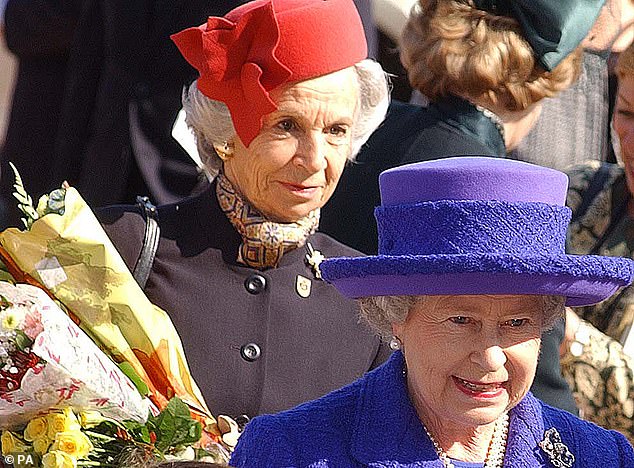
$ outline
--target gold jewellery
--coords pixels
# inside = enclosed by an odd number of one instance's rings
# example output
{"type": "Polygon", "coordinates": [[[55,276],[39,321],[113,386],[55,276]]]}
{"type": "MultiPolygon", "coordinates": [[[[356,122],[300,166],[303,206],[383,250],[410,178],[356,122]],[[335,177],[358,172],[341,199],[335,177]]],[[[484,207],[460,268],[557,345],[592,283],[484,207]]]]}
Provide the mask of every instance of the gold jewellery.
{"type": "Polygon", "coordinates": [[[220,144],[214,144],[213,146],[215,151],[220,159],[224,162],[231,158],[234,152],[234,147],[233,142],[225,141],[220,144]]]}

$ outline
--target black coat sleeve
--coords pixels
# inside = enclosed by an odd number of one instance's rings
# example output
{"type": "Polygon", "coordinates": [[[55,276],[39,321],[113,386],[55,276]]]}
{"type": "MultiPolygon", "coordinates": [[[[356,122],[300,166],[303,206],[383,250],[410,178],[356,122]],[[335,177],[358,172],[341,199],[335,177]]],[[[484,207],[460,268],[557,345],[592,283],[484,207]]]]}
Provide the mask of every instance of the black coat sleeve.
{"type": "Polygon", "coordinates": [[[8,0],[5,12],[5,38],[7,46],[12,53],[19,57],[39,57],[62,56],[67,55],[74,36],[76,23],[79,13],[79,5],[69,0],[8,0]]]}

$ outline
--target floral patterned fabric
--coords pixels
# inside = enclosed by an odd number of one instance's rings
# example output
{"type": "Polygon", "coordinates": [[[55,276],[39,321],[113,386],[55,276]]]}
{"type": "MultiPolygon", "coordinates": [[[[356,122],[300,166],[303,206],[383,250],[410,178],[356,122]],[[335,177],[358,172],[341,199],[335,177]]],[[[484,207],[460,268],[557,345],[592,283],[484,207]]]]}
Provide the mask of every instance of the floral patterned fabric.
{"type": "MultiPolygon", "coordinates": [[[[568,173],[570,181],[567,204],[573,211],[573,217],[568,232],[567,253],[584,255],[591,254],[634,258],[634,219],[627,215],[626,206],[630,196],[625,183],[624,171],[620,166],[593,161],[583,165],[573,167],[568,173]]],[[[634,304],[634,287],[628,287],[599,304],[576,309],[580,316],[611,337],[622,342],[634,318],[634,307],[627,307],[634,304]]]]}
{"type": "Polygon", "coordinates": [[[634,444],[634,361],[624,353],[619,342],[601,332],[589,323],[583,320],[576,336],[582,336],[583,343],[575,342],[561,359],[562,372],[570,386],[578,406],[580,416],[603,427],[620,431],[634,444]]]}
{"type": "MultiPolygon", "coordinates": [[[[634,319],[634,286],[626,288],[599,304],[574,309],[583,320],[576,334],[576,340],[561,359],[562,371],[572,390],[582,417],[604,427],[619,430],[634,444],[634,361],[624,353],[622,343],[625,339],[634,319]]],[[[573,218],[569,228],[567,249],[568,253],[634,257],[634,219],[629,216],[626,209],[630,196],[625,181],[624,171],[620,166],[593,161],[569,169],[570,184],[568,194],[568,205],[573,211],[573,218]]]]}

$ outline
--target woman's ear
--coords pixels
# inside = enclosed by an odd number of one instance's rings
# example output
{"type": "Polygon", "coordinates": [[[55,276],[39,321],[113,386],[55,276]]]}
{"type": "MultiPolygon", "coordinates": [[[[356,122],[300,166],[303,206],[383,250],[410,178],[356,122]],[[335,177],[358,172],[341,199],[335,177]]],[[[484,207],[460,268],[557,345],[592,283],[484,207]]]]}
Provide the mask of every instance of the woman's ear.
{"type": "Polygon", "coordinates": [[[403,333],[404,323],[400,323],[394,322],[391,324],[392,332],[393,336],[401,338],[403,333]]]}

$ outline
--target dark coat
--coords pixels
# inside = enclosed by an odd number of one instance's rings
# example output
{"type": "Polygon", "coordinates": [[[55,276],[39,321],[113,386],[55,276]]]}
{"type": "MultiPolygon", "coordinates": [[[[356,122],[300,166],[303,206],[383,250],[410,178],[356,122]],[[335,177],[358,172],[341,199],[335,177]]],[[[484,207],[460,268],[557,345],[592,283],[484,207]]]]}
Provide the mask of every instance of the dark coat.
{"type": "Polygon", "coordinates": [[[27,189],[35,199],[60,184],[50,178],[50,171],[53,164],[53,151],[62,99],[68,54],[75,30],[75,24],[81,7],[80,0],[8,0],[5,12],[5,39],[8,48],[17,60],[17,74],[4,144],[0,152],[0,195],[8,210],[4,219],[0,219],[1,227],[22,225],[19,221],[22,214],[17,210],[17,201],[12,197],[14,177],[13,172],[9,169],[8,162],[15,164],[23,179],[27,189]]]}
{"type": "MultiPolygon", "coordinates": [[[[237,264],[236,259],[241,239],[219,207],[213,187],[198,196],[176,204],[159,207],[160,241],[153,269],[145,290],[151,301],[168,312],[180,334],[191,370],[213,414],[253,415],[283,410],[349,383],[385,359],[388,353],[382,346],[379,354],[379,340],[363,325],[359,324],[354,303],[343,297],[331,286],[316,278],[304,261],[305,249],[301,248],[284,255],[278,268],[260,271],[237,264]],[[308,298],[301,298],[295,290],[298,275],[311,279],[312,291],[308,298]]],[[[104,208],[99,214],[106,230],[128,264],[133,266],[139,254],[144,228],[144,221],[135,207],[119,207],[104,208]]],[[[323,234],[316,233],[308,241],[326,256],[359,255],[355,251],[340,244],[323,234]]]]}
{"type": "Polygon", "coordinates": [[[196,78],[196,72],[183,58],[169,36],[187,27],[203,24],[209,15],[220,15],[245,1],[241,0],[138,0],[131,2],[107,0],[85,0],[70,58],[63,107],[56,142],[55,159],[51,176],[55,181],[68,180],[92,206],[134,201],[136,195],[149,195],[155,203],[172,202],[190,194],[198,181],[198,172],[189,156],[171,137],[171,128],[181,105],[182,87],[196,78]]]}
{"type": "MultiPolygon", "coordinates": [[[[404,361],[402,354],[397,351],[386,364],[347,387],[322,398],[281,414],[263,416],[252,421],[241,436],[230,464],[238,468],[301,467],[340,468],[364,467],[387,468],[437,468],[443,466],[410,400],[405,378],[403,377],[404,361]]],[[[568,466],[579,468],[630,468],[634,466],[634,450],[621,433],[606,430],[561,411],[545,405],[528,393],[509,413],[509,427],[504,463],[504,468],[550,468],[568,466]],[[556,430],[567,450],[560,446],[545,450],[538,444],[546,439],[546,430],[556,430]],[[574,464],[564,464],[566,452],[574,457],[574,464]]]]}
{"type": "Polygon", "coordinates": [[[448,99],[444,102],[428,107],[424,107],[392,101],[386,119],[370,138],[357,156],[356,160],[345,168],[337,188],[331,199],[322,210],[320,229],[344,244],[368,254],[376,254],[378,237],[373,209],[381,203],[377,176],[384,170],[404,164],[452,156],[471,155],[504,157],[505,149],[500,133],[490,120],[465,101],[454,99],[448,99]]]}

